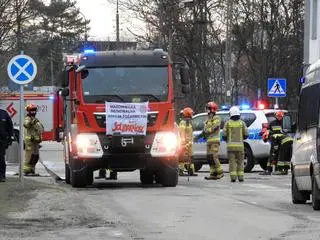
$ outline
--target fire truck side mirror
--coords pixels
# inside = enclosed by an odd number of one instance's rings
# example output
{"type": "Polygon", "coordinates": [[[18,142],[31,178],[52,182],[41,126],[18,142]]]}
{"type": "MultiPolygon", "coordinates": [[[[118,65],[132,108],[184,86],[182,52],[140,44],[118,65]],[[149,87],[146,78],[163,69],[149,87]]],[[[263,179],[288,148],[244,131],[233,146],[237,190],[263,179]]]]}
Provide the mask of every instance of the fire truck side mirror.
{"type": "Polygon", "coordinates": [[[189,78],[189,74],[188,70],[185,66],[181,66],[180,69],[180,75],[181,83],[186,85],[190,83],[189,78]]]}
{"type": "Polygon", "coordinates": [[[70,93],[69,88],[65,88],[60,91],[61,96],[65,97],[69,96],[70,93]]]}
{"type": "Polygon", "coordinates": [[[67,68],[61,72],[60,78],[61,86],[64,87],[68,87],[69,85],[69,73],[71,69],[67,68]]]}

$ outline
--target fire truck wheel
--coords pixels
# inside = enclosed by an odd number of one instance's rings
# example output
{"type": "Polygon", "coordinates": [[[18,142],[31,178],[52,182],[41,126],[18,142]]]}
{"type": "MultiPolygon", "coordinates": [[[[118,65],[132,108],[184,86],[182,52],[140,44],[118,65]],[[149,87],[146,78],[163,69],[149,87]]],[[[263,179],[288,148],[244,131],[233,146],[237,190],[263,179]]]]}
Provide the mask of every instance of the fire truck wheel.
{"type": "Polygon", "coordinates": [[[87,176],[87,169],[84,169],[80,171],[73,171],[71,168],[71,183],[72,187],[79,188],[86,187],[88,179],[87,176]]]}
{"type": "Polygon", "coordinates": [[[166,166],[164,166],[160,173],[160,177],[162,186],[165,187],[176,187],[176,186],[178,183],[178,167],[166,166]]]}
{"type": "Polygon", "coordinates": [[[312,178],[312,205],[314,210],[320,210],[320,190],[318,185],[316,181],[316,179],[313,175],[312,178]]]}
{"type": "Polygon", "coordinates": [[[65,164],[65,182],[68,184],[70,184],[70,168],[68,164],[65,164]]]}
{"type": "Polygon", "coordinates": [[[310,198],[309,194],[306,192],[299,191],[297,185],[294,175],[292,174],[291,184],[291,188],[292,200],[293,204],[305,204],[307,200],[311,199],[310,198]]]}
{"type": "Polygon", "coordinates": [[[88,169],[87,172],[87,183],[88,185],[92,185],[94,180],[94,176],[93,171],[88,169]]]}
{"type": "Polygon", "coordinates": [[[147,170],[143,169],[141,169],[140,172],[140,180],[142,184],[153,184],[154,179],[154,175],[152,171],[147,170]]]}

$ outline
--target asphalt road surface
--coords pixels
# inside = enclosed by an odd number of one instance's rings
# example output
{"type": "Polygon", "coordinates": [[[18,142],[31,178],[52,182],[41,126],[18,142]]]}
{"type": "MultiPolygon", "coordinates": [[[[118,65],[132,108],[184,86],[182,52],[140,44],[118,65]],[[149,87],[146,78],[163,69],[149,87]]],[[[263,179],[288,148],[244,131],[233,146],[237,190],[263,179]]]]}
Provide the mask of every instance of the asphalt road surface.
{"type": "MultiPolygon", "coordinates": [[[[142,186],[139,182],[139,172],[125,173],[119,173],[117,181],[107,180],[95,180],[94,185],[84,189],[73,189],[62,181],[55,181],[50,177],[33,178],[32,181],[42,185],[33,191],[24,210],[7,214],[5,229],[0,230],[0,239],[100,239],[174,239],[244,239],[248,240],[263,239],[319,239],[320,233],[320,217],[319,212],[314,211],[310,203],[303,205],[293,205],[291,201],[290,180],[291,175],[285,176],[259,176],[261,169],[256,167],[252,173],[246,174],[244,183],[231,183],[227,171],[223,179],[216,181],[207,181],[203,179],[209,167],[205,166],[199,173],[198,177],[190,177],[189,183],[186,177],[180,177],[178,186],[174,188],[164,188],[158,185],[148,186],[142,186]]],[[[42,149],[41,158],[45,165],[63,179],[64,175],[64,166],[61,147],[54,144],[47,144],[42,149]]]]}

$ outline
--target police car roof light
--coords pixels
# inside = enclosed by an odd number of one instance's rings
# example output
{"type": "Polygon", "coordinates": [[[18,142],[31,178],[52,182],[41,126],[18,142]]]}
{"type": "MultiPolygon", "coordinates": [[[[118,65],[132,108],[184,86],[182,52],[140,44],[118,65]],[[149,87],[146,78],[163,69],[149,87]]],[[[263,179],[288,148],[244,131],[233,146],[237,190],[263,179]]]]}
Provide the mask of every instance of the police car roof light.
{"type": "Polygon", "coordinates": [[[246,110],[250,109],[250,106],[247,104],[243,104],[239,107],[241,108],[239,109],[246,110]]]}
{"type": "Polygon", "coordinates": [[[221,109],[224,110],[228,110],[230,107],[226,105],[221,105],[221,109]]]}
{"type": "Polygon", "coordinates": [[[262,109],[261,110],[265,109],[265,105],[262,103],[261,102],[258,106],[258,109],[262,109]]]}
{"type": "Polygon", "coordinates": [[[95,52],[95,50],[93,49],[84,49],[84,53],[87,54],[94,54],[95,52]]]}

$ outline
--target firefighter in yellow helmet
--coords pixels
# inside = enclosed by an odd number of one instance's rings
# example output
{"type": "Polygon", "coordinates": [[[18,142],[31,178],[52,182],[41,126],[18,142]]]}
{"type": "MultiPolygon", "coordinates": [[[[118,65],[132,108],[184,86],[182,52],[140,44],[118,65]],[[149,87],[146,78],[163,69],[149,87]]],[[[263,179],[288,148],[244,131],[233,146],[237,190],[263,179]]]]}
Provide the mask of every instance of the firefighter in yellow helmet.
{"type": "Polygon", "coordinates": [[[193,135],[193,130],[191,122],[193,114],[193,110],[188,107],[183,109],[182,114],[183,115],[182,119],[179,124],[179,130],[181,142],[181,150],[179,164],[179,175],[181,176],[185,176],[184,171],[186,168],[189,176],[197,176],[197,174],[195,174],[195,170],[194,165],[192,162],[192,157],[193,135]]]}
{"type": "Polygon", "coordinates": [[[218,110],[218,105],[214,102],[209,102],[206,106],[208,114],[208,118],[205,124],[204,128],[203,133],[207,141],[207,159],[210,166],[210,175],[205,177],[206,180],[215,180],[219,179],[223,177],[223,169],[221,165],[219,160],[218,155],[220,144],[220,126],[221,122],[220,117],[216,115],[216,111],[218,110]]]}
{"type": "Polygon", "coordinates": [[[36,118],[37,108],[37,106],[33,104],[29,104],[26,108],[27,114],[24,121],[24,135],[25,151],[24,174],[27,175],[32,174],[30,175],[35,174],[35,167],[39,159],[39,145],[41,142],[41,135],[44,130],[44,128],[40,121],[36,118]]]}
{"type": "Polygon", "coordinates": [[[244,182],[244,141],[248,136],[248,130],[245,123],[240,119],[240,111],[238,107],[234,106],[230,108],[230,119],[225,124],[223,130],[223,138],[227,143],[227,148],[229,164],[229,170],[230,174],[231,182],[235,182],[238,178],[239,182],[244,182]]]}

